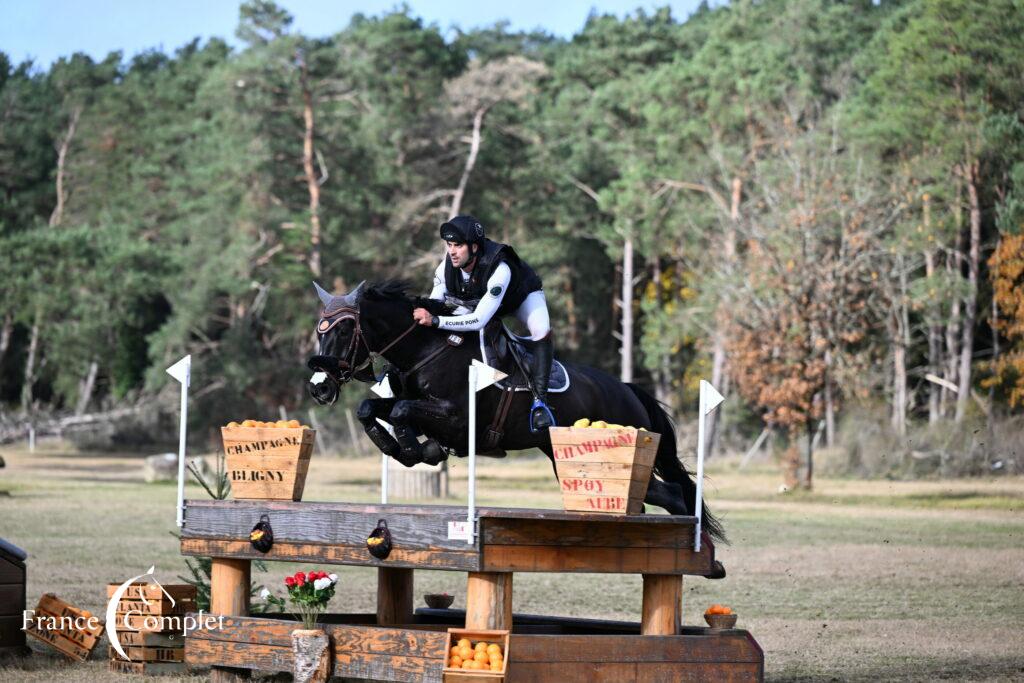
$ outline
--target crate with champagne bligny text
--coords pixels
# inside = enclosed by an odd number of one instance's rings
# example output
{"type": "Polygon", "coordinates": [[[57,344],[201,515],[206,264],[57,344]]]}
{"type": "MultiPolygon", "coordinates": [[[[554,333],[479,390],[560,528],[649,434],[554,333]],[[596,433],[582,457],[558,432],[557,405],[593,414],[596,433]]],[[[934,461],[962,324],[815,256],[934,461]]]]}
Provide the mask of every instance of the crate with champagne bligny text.
{"type": "MultiPolygon", "coordinates": [[[[184,654],[184,618],[187,613],[196,611],[196,587],[182,584],[164,585],[141,583],[135,583],[127,586],[116,606],[116,637],[124,656],[113,645],[114,633],[108,628],[108,635],[112,642],[108,649],[110,670],[118,673],[152,675],[179,675],[185,673],[184,654]]],[[[107,589],[108,599],[112,599],[120,584],[110,584],[107,589]]]]}

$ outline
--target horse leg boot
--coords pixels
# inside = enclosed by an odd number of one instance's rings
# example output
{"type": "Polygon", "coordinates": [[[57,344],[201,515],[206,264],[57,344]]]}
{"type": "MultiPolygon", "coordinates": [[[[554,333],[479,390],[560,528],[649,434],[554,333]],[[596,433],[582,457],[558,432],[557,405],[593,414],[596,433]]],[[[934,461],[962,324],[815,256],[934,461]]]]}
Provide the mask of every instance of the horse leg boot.
{"type": "Polygon", "coordinates": [[[550,333],[543,338],[535,342],[531,364],[531,383],[534,390],[535,401],[531,407],[530,420],[530,430],[535,433],[555,425],[556,421],[547,403],[547,396],[553,359],[553,346],[550,333]]]}
{"type": "Polygon", "coordinates": [[[423,462],[423,448],[418,439],[418,434],[412,423],[412,407],[415,401],[409,400],[399,400],[395,404],[390,414],[389,421],[393,427],[395,436],[401,452],[393,457],[406,467],[411,467],[416,464],[423,462]]]}
{"type": "Polygon", "coordinates": [[[363,426],[365,432],[375,446],[385,454],[391,457],[397,457],[401,449],[398,443],[377,420],[378,417],[387,416],[393,407],[396,399],[367,399],[360,404],[357,413],[357,418],[363,426]]]}

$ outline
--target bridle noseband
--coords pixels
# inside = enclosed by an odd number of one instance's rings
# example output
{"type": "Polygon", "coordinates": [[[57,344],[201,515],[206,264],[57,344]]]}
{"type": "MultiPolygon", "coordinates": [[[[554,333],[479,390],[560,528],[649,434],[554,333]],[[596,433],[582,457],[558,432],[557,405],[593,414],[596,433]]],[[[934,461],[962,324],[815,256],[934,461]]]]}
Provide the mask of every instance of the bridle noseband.
{"type": "Polygon", "coordinates": [[[395,339],[379,351],[375,352],[371,349],[364,333],[361,328],[361,317],[358,305],[354,306],[343,305],[332,309],[325,309],[322,313],[316,329],[317,335],[323,335],[345,320],[352,320],[354,324],[354,332],[343,356],[338,359],[338,376],[334,377],[330,371],[324,370],[331,378],[340,384],[348,383],[353,378],[354,374],[371,365],[374,356],[381,356],[414,330],[419,325],[416,321],[395,339]],[[355,365],[360,340],[366,351],[366,358],[359,364],[355,365]]]}

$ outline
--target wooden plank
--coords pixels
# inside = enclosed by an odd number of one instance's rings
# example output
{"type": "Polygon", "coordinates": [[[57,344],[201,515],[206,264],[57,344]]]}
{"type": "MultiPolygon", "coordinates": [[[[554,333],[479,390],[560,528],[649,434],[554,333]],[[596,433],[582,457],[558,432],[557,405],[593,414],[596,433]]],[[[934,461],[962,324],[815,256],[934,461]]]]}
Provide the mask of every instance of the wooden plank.
{"type": "Polygon", "coordinates": [[[443,657],[432,658],[395,656],[354,652],[339,652],[334,659],[334,676],[386,681],[396,681],[412,683],[438,683],[442,682],[443,657]]]}
{"type": "Polygon", "coordinates": [[[478,569],[480,564],[479,551],[419,550],[410,550],[400,547],[394,548],[386,560],[379,560],[370,555],[364,544],[357,547],[350,546],[282,543],[275,542],[269,553],[260,553],[253,548],[248,540],[242,541],[188,538],[181,538],[181,554],[186,555],[325,563],[384,567],[382,566],[471,571],[478,569]]]}
{"type": "Polygon", "coordinates": [[[694,527],[689,525],[652,525],[637,523],[622,524],[614,517],[602,517],[600,521],[555,521],[528,519],[485,518],[481,520],[481,536],[484,545],[552,545],[582,547],[654,547],[675,548],[692,546],[694,527]]]}
{"type": "Polygon", "coordinates": [[[718,633],[702,628],[700,635],[651,636],[629,635],[532,635],[512,634],[510,646],[510,672],[521,663],[556,661],[561,662],[739,662],[756,663],[763,662],[763,654],[747,632],[738,630],[718,633]]]}
{"type": "MultiPolygon", "coordinates": [[[[440,653],[433,657],[421,657],[362,652],[347,650],[336,644],[333,673],[334,677],[396,681],[440,683],[443,658],[440,653]]],[[[255,669],[269,671],[291,671],[293,659],[290,643],[287,647],[221,640],[211,640],[188,637],[185,649],[185,662],[192,666],[226,666],[236,669],[255,669]]]]}
{"type": "Polygon", "coordinates": [[[641,634],[646,636],[651,635],[675,635],[679,632],[681,621],[682,575],[661,575],[643,574],[643,584],[641,634]]]}
{"type": "Polygon", "coordinates": [[[719,683],[742,683],[762,681],[763,676],[758,665],[746,663],[710,663],[634,664],[581,662],[568,666],[560,662],[517,664],[510,668],[505,683],[529,682],[534,683],[620,683],[626,681],[656,681],[660,683],[704,683],[708,681],[719,683]]]}
{"type": "Polygon", "coordinates": [[[467,577],[465,628],[477,630],[512,630],[512,572],[492,573],[470,572],[467,577]]]}
{"type": "Polygon", "coordinates": [[[570,494],[562,492],[563,506],[566,510],[577,510],[589,512],[598,512],[620,514],[635,514],[643,510],[643,501],[639,497],[631,499],[624,495],[616,495],[570,494]]]}
{"type": "MultiPolygon", "coordinates": [[[[386,627],[358,624],[343,624],[321,623],[321,627],[330,634],[335,644],[335,651],[380,652],[405,656],[442,657],[445,652],[447,633],[442,630],[432,631],[410,628],[386,627]]],[[[188,635],[188,639],[224,640],[282,647],[291,647],[291,632],[302,625],[298,622],[256,617],[224,617],[223,625],[216,628],[202,628],[191,630],[188,635]]],[[[371,619],[373,615],[357,615],[371,619]]]]}
{"type": "MultiPolygon", "coordinates": [[[[33,618],[24,632],[40,641],[50,645],[69,658],[78,661],[84,661],[88,659],[94,647],[84,647],[69,636],[77,635],[76,632],[49,628],[49,621],[45,619],[40,620],[33,618]]],[[[34,617],[42,615],[51,617],[38,609],[34,617]]]]}
{"type": "Polygon", "coordinates": [[[225,456],[242,455],[300,455],[303,446],[313,447],[316,431],[308,428],[235,428],[221,427],[225,456]]]}
{"type": "Polygon", "coordinates": [[[302,503],[286,508],[268,503],[265,507],[248,505],[226,506],[195,506],[187,505],[185,526],[182,530],[182,538],[200,538],[248,540],[250,532],[263,514],[268,515],[277,542],[343,545],[365,548],[365,541],[380,519],[386,519],[395,545],[404,549],[445,549],[465,551],[472,548],[464,540],[448,539],[448,521],[465,520],[465,509],[456,510],[451,508],[444,514],[414,514],[380,510],[365,512],[342,509],[315,503],[302,503]]]}
{"type": "Polygon", "coordinates": [[[600,462],[580,462],[573,467],[573,476],[580,478],[611,479],[623,479],[628,480],[646,475],[649,479],[652,467],[639,464],[600,462]]]}
{"type": "Polygon", "coordinates": [[[185,638],[180,632],[174,633],[159,633],[127,631],[118,631],[117,636],[123,648],[134,647],[158,647],[163,648],[172,647],[176,647],[180,648],[184,646],[185,638]]]}
{"type": "Polygon", "coordinates": [[[381,567],[378,570],[377,605],[377,621],[379,625],[386,626],[411,623],[413,612],[413,593],[414,583],[413,570],[409,568],[381,567]]]}
{"type": "Polygon", "coordinates": [[[181,647],[172,648],[150,647],[121,647],[128,656],[127,660],[124,660],[120,656],[112,646],[108,646],[108,657],[111,659],[122,659],[123,661],[167,662],[184,662],[184,651],[183,643],[181,647]]]}
{"type": "Polygon", "coordinates": [[[278,646],[220,640],[210,640],[188,637],[185,643],[185,664],[194,667],[228,667],[234,671],[244,670],[291,671],[293,666],[293,657],[290,639],[288,646],[278,646]]]}
{"type": "Polygon", "coordinates": [[[706,575],[712,572],[713,555],[709,548],[703,547],[700,553],[694,553],[691,548],[642,548],[588,547],[524,545],[514,546],[486,545],[483,550],[482,567],[483,571],[524,571],[618,573],[642,573],[706,575]]]}
{"type": "MultiPolygon", "coordinates": [[[[523,519],[554,521],[589,521],[614,523],[618,524],[637,523],[645,525],[686,526],[694,527],[696,523],[696,517],[687,515],[645,514],[612,517],[600,514],[576,512],[550,509],[504,508],[478,508],[478,515],[482,518],[523,519]]],[[[462,516],[465,517],[465,509],[462,507],[462,516]]]]}
{"type": "MultiPolygon", "coordinates": [[[[127,586],[125,591],[122,595],[122,600],[135,600],[144,599],[153,601],[165,599],[164,591],[176,600],[195,601],[197,596],[197,586],[186,584],[164,584],[162,586],[151,583],[137,582],[127,586]]],[[[107,584],[107,597],[111,599],[121,584],[107,584]]]]}
{"type": "Polygon", "coordinates": [[[119,660],[109,660],[108,667],[110,671],[122,674],[131,674],[147,676],[182,675],[187,672],[187,666],[183,663],[171,662],[131,662],[117,659],[119,660]]]}

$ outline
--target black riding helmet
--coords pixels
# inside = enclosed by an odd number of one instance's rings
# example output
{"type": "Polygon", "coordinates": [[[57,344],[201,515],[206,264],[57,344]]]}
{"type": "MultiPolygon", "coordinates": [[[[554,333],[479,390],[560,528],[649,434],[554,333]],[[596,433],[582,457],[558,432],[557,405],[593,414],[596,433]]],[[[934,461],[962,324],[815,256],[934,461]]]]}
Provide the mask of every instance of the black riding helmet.
{"type": "Polygon", "coordinates": [[[485,236],[484,229],[481,223],[474,217],[470,215],[460,215],[454,217],[440,226],[440,235],[443,240],[456,243],[474,244],[472,243],[482,244],[485,236]]]}

